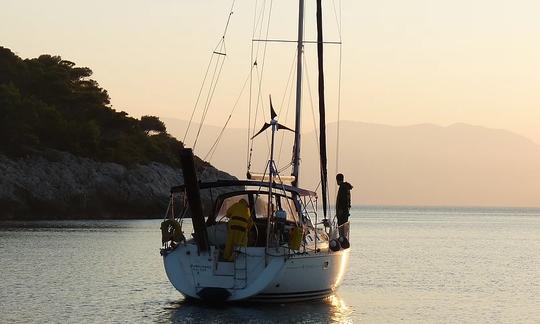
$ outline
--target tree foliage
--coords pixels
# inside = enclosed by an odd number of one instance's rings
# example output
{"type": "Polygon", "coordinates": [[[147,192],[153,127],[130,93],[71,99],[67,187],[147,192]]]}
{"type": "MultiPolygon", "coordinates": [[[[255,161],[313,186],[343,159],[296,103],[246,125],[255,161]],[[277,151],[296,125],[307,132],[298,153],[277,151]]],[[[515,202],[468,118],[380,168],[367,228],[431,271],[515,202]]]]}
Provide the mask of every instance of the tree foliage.
{"type": "Polygon", "coordinates": [[[6,48],[0,46],[0,152],[12,156],[22,155],[52,149],[67,151],[80,156],[90,157],[96,160],[117,162],[124,164],[144,163],[154,161],[176,166],[180,164],[177,151],[184,145],[166,133],[165,125],[156,116],[145,116],[140,120],[131,117],[123,111],[119,112],[111,108],[109,94],[94,80],[90,79],[92,72],[88,67],[76,67],[75,63],[65,60],[58,56],[44,55],[30,59],[22,59],[6,48]]]}
{"type": "Polygon", "coordinates": [[[166,128],[165,124],[158,118],[159,117],[146,115],[147,116],[142,116],[140,120],[140,124],[143,130],[148,134],[151,132],[162,133],[166,133],[166,128]]]}

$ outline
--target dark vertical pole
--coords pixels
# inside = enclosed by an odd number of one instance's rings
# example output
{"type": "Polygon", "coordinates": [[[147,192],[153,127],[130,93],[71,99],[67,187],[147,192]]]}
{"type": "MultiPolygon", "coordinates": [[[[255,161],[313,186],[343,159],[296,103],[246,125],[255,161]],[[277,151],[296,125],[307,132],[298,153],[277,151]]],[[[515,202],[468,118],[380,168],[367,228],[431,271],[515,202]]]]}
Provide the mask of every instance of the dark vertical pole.
{"type": "Polygon", "coordinates": [[[207,230],[203,214],[199,187],[196,174],[192,149],[188,148],[184,148],[180,150],[180,157],[187,197],[191,214],[194,231],[194,238],[201,253],[209,250],[209,244],[207,230]]]}
{"type": "Polygon", "coordinates": [[[321,180],[321,187],[323,199],[323,208],[324,216],[326,219],[327,211],[327,163],[326,132],[325,109],[324,82],[323,49],[323,36],[322,13],[322,0],[317,0],[317,10],[316,14],[317,20],[317,42],[318,64],[318,88],[319,106],[320,126],[319,124],[320,132],[320,158],[321,180]]]}
{"type": "Polygon", "coordinates": [[[297,65],[296,100],[295,127],[295,137],[293,150],[293,165],[292,174],[295,178],[292,183],[293,186],[298,187],[299,183],[300,171],[301,136],[301,120],[302,88],[302,68],[303,62],[302,58],[303,52],[304,22],[304,0],[299,0],[298,36],[297,47],[297,65]]]}

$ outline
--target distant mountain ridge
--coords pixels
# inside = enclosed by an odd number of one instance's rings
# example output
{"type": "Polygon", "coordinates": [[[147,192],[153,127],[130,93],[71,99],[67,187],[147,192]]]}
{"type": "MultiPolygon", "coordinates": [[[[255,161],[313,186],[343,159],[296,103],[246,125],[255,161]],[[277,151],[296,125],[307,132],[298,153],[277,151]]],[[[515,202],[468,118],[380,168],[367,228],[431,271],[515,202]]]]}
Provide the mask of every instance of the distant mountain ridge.
{"type": "MultiPolygon", "coordinates": [[[[340,170],[355,187],[353,191],[353,203],[375,205],[418,205],[540,207],[540,145],[525,137],[509,131],[457,123],[444,127],[431,124],[423,124],[408,126],[394,126],[348,121],[342,121],[340,125],[340,170]]],[[[247,137],[245,129],[234,128],[226,130],[218,148],[210,161],[215,166],[239,177],[245,177],[247,137]]],[[[318,161],[315,135],[312,131],[303,134],[301,183],[305,186],[315,188],[318,182],[318,161]]],[[[203,126],[196,150],[202,159],[215,140],[221,128],[216,126],[203,126]]],[[[328,124],[328,138],[329,174],[335,174],[336,138],[336,123],[328,124]]],[[[162,118],[171,134],[180,138],[184,136],[187,122],[169,118],[162,118]]],[[[263,166],[268,152],[264,137],[256,143],[261,152],[255,151],[252,166],[256,170],[263,166]]],[[[280,166],[287,164],[290,154],[292,136],[285,135],[280,166]]],[[[188,135],[186,146],[192,144],[188,135]]],[[[281,135],[278,135],[278,151],[281,135]]]]}

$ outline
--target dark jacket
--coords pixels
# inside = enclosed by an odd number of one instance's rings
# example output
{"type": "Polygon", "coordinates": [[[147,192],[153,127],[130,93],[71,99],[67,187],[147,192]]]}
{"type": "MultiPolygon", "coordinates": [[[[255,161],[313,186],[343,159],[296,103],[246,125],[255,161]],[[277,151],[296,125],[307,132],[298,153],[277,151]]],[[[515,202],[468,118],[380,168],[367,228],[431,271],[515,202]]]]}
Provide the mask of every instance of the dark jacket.
{"type": "Polygon", "coordinates": [[[354,189],[353,188],[351,184],[347,182],[343,182],[339,187],[339,188],[336,201],[336,210],[338,211],[342,211],[344,212],[349,210],[351,206],[351,199],[350,190],[354,189]]]}

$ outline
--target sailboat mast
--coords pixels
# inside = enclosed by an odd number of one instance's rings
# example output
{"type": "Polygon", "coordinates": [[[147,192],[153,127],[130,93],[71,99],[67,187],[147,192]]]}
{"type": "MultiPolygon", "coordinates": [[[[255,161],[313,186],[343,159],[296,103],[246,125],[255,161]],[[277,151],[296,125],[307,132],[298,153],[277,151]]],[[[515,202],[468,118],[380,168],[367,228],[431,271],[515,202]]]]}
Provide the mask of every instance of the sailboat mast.
{"type": "Polygon", "coordinates": [[[299,182],[299,170],[301,146],[301,110],[302,88],[302,68],[303,64],[302,61],[303,47],[304,25],[304,0],[299,0],[299,9],[298,30],[297,53],[297,71],[296,94],[295,134],[293,158],[293,164],[292,175],[294,179],[292,183],[293,186],[298,186],[299,182]]]}
{"type": "Polygon", "coordinates": [[[317,0],[317,10],[316,14],[317,20],[317,41],[318,63],[318,86],[319,108],[320,125],[319,123],[320,135],[319,143],[320,145],[320,162],[321,182],[321,186],[323,202],[323,207],[324,219],[327,215],[327,188],[328,184],[327,173],[327,157],[326,134],[325,92],[324,77],[324,63],[323,50],[324,46],[323,39],[322,8],[322,0],[317,0]]]}

